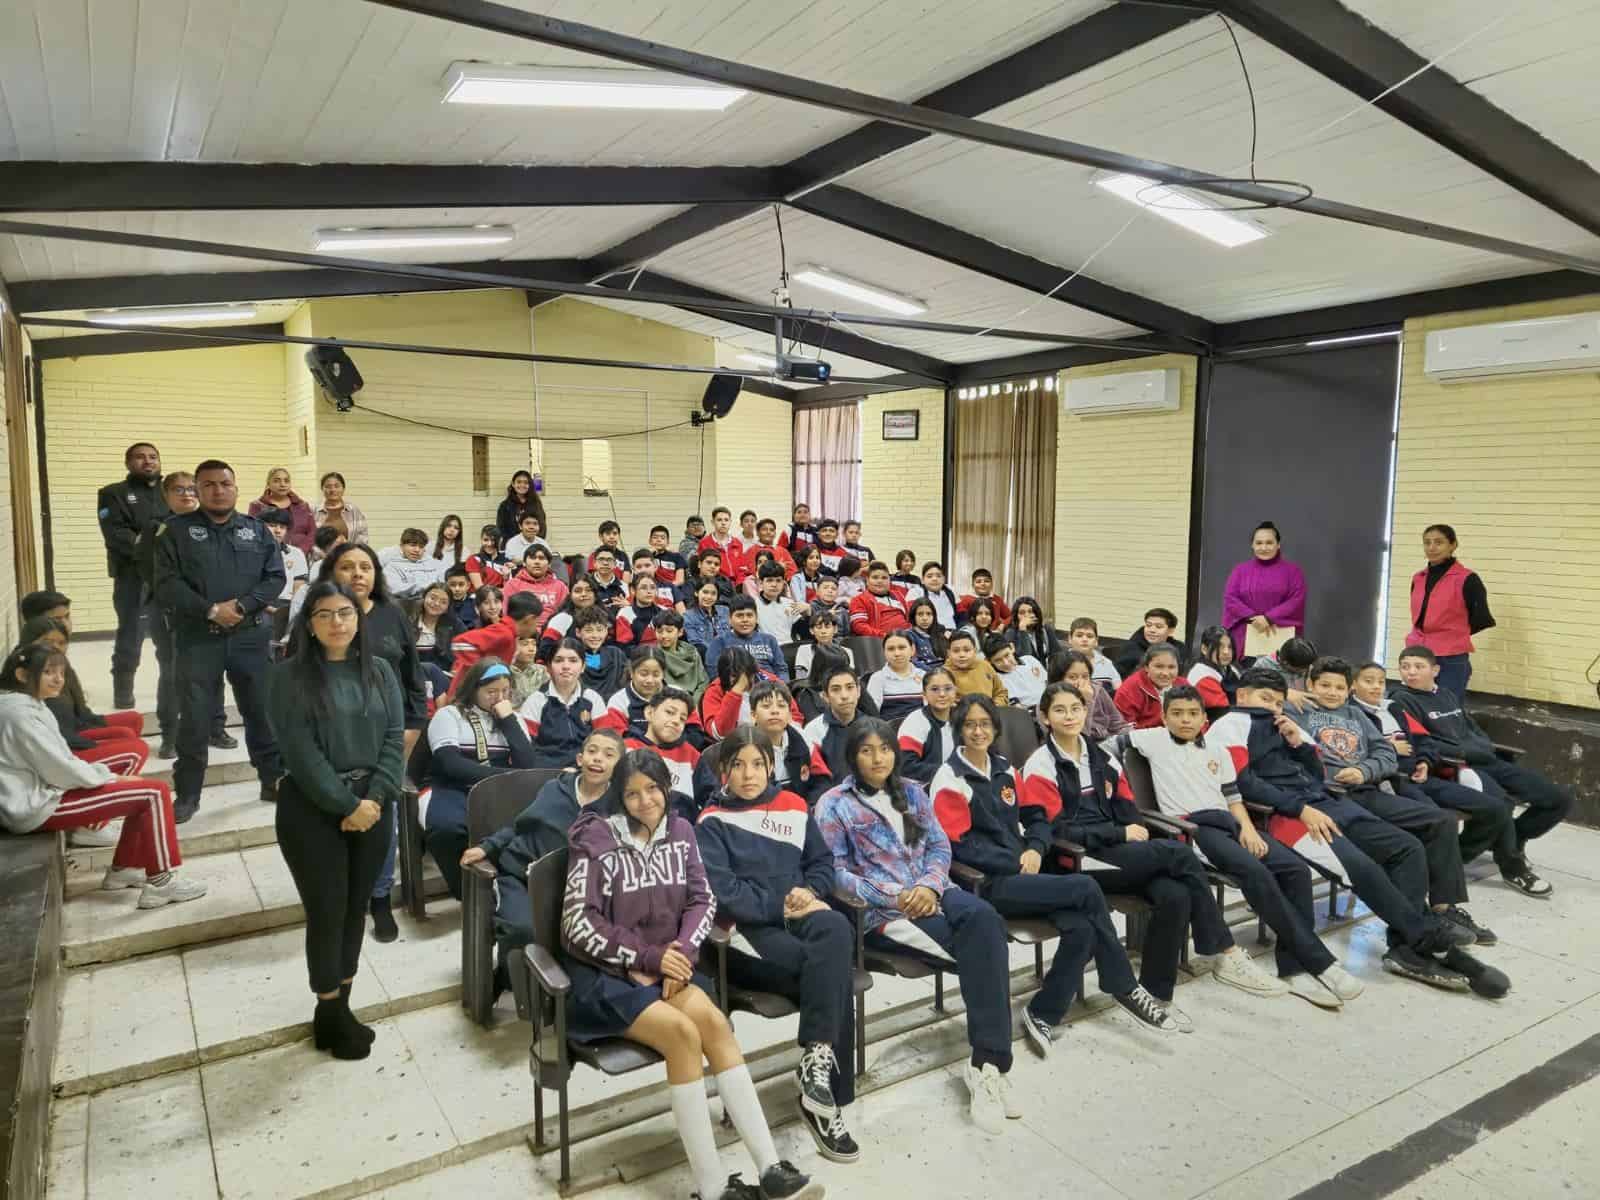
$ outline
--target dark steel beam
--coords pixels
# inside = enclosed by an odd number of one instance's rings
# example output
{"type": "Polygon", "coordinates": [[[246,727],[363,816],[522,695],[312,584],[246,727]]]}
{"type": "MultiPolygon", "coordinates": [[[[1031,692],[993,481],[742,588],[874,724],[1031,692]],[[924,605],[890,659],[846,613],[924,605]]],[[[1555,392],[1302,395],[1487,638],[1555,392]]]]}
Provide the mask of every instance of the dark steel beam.
{"type": "Polygon", "coordinates": [[[762,167],[513,166],[495,165],[12,161],[0,163],[0,212],[375,209],[393,208],[652,205],[747,205],[780,198],[784,190],[779,169],[762,167]]]}
{"type": "Polygon", "coordinates": [[[1052,350],[958,364],[951,384],[957,387],[1029,375],[1049,373],[1074,367],[1120,361],[1144,356],[1140,350],[1105,348],[1104,349],[1052,350]]]}
{"type": "MultiPolygon", "coordinates": [[[[954,373],[952,365],[940,359],[874,339],[800,315],[784,318],[785,340],[799,339],[805,345],[816,348],[823,357],[832,353],[877,363],[919,377],[924,387],[930,384],[941,386],[954,373]]],[[[729,299],[724,294],[690,284],[672,277],[645,270],[638,278],[637,283],[646,289],[668,291],[677,296],[675,307],[770,335],[773,331],[773,318],[697,305],[698,297],[709,303],[729,299]]],[[[615,281],[614,288],[619,294],[626,289],[630,276],[615,281]]]]}
{"type": "Polygon", "coordinates": [[[264,323],[255,325],[221,326],[214,329],[194,331],[194,336],[177,339],[169,331],[112,332],[63,337],[33,338],[33,356],[41,361],[150,352],[239,346],[238,335],[285,334],[282,323],[264,323]]]}
{"type": "Polygon", "coordinates": [[[737,87],[764,94],[1003,149],[1101,170],[1127,173],[1236,200],[1294,208],[1304,213],[1600,275],[1600,259],[1556,251],[1318,196],[1307,199],[1296,191],[1243,180],[1219,180],[1206,172],[994,123],[963,117],[762,68],[747,65],[482,0],[372,0],[385,6],[444,19],[466,26],[737,87]]]}
{"type": "Polygon", "coordinates": [[[687,209],[605,250],[592,260],[591,282],[600,282],[615,274],[646,264],[668,250],[716,229],[743,219],[767,207],[763,204],[746,205],[698,206],[687,209]]]}
{"type": "Polygon", "coordinates": [[[750,392],[770,398],[792,402],[797,393],[793,390],[765,379],[745,375],[741,383],[741,390],[750,392]]]}
{"type": "MultiPolygon", "coordinates": [[[[1539,203],[1592,233],[1600,234],[1600,172],[1560,147],[1436,65],[1376,102],[1376,106],[1437,144],[1468,160],[1539,203]]],[[[1214,7],[1270,44],[1362,98],[1373,97],[1427,65],[1428,60],[1373,23],[1334,0],[1217,0],[1214,7]]]]}
{"type": "MultiPolygon", "coordinates": [[[[1107,61],[1208,14],[1170,8],[1117,3],[917,99],[918,106],[973,118],[1107,61]]],[[[788,199],[796,197],[930,136],[927,132],[876,120],[800,156],[782,167],[788,199]]],[[[754,209],[700,207],[686,211],[608,249],[598,257],[605,270],[644,263],[669,249],[749,215],[754,209]]]]}
{"type": "Polygon", "coordinates": [[[1214,347],[1218,352],[1251,345],[1339,335],[1402,324],[1407,318],[1461,311],[1493,308],[1594,294],[1600,307],[1600,282],[1590,275],[1574,272],[1553,271],[1408,293],[1360,302],[1217,325],[1214,347]]]}
{"type": "Polygon", "coordinates": [[[875,379],[826,384],[804,389],[793,394],[796,407],[818,404],[834,404],[875,394],[938,387],[942,389],[943,385],[931,382],[921,377],[904,373],[900,373],[875,379]]]}
{"type": "MultiPolygon", "coordinates": [[[[38,280],[13,285],[19,311],[34,313],[145,306],[160,306],[464,290],[462,283],[440,278],[377,278],[369,271],[338,268],[317,269],[176,273],[38,280]]],[[[526,276],[582,282],[588,277],[582,260],[549,260],[502,260],[449,264],[480,275],[503,274],[513,279],[526,276]]],[[[498,286],[518,286],[510,281],[498,286]]]]}
{"type": "Polygon", "coordinates": [[[810,192],[791,203],[801,210],[1038,294],[1054,293],[1054,299],[1130,324],[1172,336],[1174,350],[1189,352],[1210,342],[1211,323],[1200,317],[1081,275],[1063,287],[1058,286],[1073,273],[1071,268],[1046,262],[926,217],[839,186],[829,186],[810,192]]]}

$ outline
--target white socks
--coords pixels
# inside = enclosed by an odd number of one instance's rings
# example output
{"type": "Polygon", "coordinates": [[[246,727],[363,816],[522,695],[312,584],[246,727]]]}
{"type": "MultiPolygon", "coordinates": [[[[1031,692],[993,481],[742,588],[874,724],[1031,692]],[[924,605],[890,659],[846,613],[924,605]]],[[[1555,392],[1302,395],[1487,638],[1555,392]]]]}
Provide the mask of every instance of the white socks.
{"type": "Polygon", "coordinates": [[[758,1174],[777,1164],[779,1158],[747,1065],[742,1063],[715,1076],[718,1092],[739,1135],[756,1166],[758,1174]]]}
{"type": "Polygon", "coordinates": [[[703,1200],[717,1200],[726,1186],[726,1178],[715,1141],[703,1079],[688,1083],[669,1085],[673,1114],[698,1193],[703,1200]]]}

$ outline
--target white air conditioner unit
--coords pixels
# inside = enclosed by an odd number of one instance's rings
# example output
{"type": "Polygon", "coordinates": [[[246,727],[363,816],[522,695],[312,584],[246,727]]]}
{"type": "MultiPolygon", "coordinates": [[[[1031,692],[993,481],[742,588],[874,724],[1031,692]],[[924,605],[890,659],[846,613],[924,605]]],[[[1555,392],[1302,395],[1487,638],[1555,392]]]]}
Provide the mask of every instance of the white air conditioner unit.
{"type": "Polygon", "coordinates": [[[1581,314],[1481,325],[1429,332],[1425,342],[1424,372],[1428,377],[1444,382],[1461,381],[1495,376],[1572,373],[1600,371],[1600,311],[1581,314]]]}
{"type": "Polygon", "coordinates": [[[1066,413],[1087,416],[1139,412],[1176,411],[1181,407],[1181,371],[1175,367],[1068,380],[1063,391],[1066,413]]]}

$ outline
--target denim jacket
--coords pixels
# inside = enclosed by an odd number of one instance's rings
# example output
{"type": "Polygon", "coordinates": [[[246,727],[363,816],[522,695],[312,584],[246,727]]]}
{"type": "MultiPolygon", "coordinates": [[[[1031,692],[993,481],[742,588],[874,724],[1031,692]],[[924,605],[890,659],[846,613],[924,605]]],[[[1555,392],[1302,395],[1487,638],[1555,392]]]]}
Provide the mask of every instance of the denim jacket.
{"type": "Polygon", "coordinates": [[[705,656],[712,642],[718,637],[729,633],[728,610],[725,605],[717,604],[714,609],[714,615],[709,617],[696,605],[688,608],[684,615],[684,636],[705,656]]]}
{"type": "Polygon", "coordinates": [[[922,885],[942,896],[949,885],[951,846],[935,815],[931,800],[922,786],[909,780],[901,780],[908,803],[907,819],[922,832],[909,846],[901,832],[860,797],[853,775],[818,799],[813,816],[834,858],[836,886],[868,906],[863,918],[869,932],[904,917],[895,904],[902,892],[922,885]]]}

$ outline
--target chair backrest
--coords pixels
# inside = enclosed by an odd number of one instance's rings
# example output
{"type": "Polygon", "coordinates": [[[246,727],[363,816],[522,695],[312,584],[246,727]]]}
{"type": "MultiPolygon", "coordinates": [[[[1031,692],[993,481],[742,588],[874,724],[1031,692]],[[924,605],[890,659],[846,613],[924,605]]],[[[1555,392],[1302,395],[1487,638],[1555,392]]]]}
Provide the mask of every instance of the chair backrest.
{"type": "Polygon", "coordinates": [[[560,936],[561,911],[567,874],[568,848],[561,847],[543,856],[530,865],[528,872],[528,889],[532,921],[533,943],[556,955],[561,951],[560,936]]]}
{"type": "Polygon", "coordinates": [[[501,772],[475,783],[467,797],[468,832],[469,845],[475,845],[491,834],[513,823],[515,819],[533,800],[544,785],[562,773],[559,769],[526,769],[501,772]]]}
{"type": "Polygon", "coordinates": [[[1142,811],[1159,812],[1159,806],[1149,762],[1141,752],[1130,746],[1122,756],[1121,764],[1123,777],[1127,782],[1137,808],[1142,811]]]}
{"type": "Polygon", "coordinates": [[[791,641],[782,646],[782,651],[791,679],[793,678],[796,658],[800,647],[800,643],[791,641]]]}
{"type": "Polygon", "coordinates": [[[406,764],[404,773],[405,781],[420,789],[426,784],[431,766],[431,749],[425,728],[414,745],[406,764]]]}
{"type": "Polygon", "coordinates": [[[1016,707],[999,708],[998,749],[1009,761],[1013,767],[1019,770],[1041,743],[1043,734],[1032,711],[1016,707]]]}
{"type": "Polygon", "coordinates": [[[886,664],[881,641],[876,638],[861,636],[851,636],[841,639],[843,645],[852,651],[856,672],[863,681],[886,664]]]}

